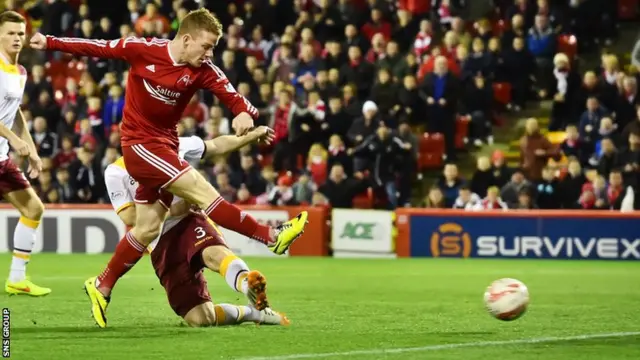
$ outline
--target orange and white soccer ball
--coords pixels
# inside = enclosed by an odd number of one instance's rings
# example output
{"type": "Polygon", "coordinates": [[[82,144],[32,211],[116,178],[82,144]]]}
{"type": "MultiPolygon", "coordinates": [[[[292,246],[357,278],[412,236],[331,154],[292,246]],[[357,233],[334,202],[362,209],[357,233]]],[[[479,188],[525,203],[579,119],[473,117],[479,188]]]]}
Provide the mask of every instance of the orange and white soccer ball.
{"type": "Polygon", "coordinates": [[[511,321],[520,317],[526,312],[530,299],[528,290],[525,284],[518,280],[510,278],[504,278],[492,282],[487,288],[484,295],[484,300],[486,308],[492,316],[500,320],[507,321],[511,321]]]}

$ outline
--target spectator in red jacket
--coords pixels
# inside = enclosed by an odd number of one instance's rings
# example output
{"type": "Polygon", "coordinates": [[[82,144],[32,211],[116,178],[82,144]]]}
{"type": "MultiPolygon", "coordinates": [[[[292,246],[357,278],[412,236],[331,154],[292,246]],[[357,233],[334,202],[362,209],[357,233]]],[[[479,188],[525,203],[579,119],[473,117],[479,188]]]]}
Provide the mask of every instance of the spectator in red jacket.
{"type": "Polygon", "coordinates": [[[73,139],[71,135],[67,135],[62,138],[61,146],[61,150],[53,157],[55,168],[65,168],[69,166],[73,161],[77,159],[77,156],[73,146],[73,139]]]}
{"type": "Polygon", "coordinates": [[[206,105],[201,102],[198,93],[195,93],[190,100],[181,117],[191,117],[195,119],[198,124],[203,124],[205,120],[209,118],[208,109],[206,105]]]}
{"type": "Polygon", "coordinates": [[[383,19],[383,12],[379,9],[375,8],[371,10],[371,21],[367,22],[361,29],[362,33],[368,41],[371,41],[374,35],[381,32],[387,42],[391,39],[391,35],[392,29],[391,24],[383,19]]]}

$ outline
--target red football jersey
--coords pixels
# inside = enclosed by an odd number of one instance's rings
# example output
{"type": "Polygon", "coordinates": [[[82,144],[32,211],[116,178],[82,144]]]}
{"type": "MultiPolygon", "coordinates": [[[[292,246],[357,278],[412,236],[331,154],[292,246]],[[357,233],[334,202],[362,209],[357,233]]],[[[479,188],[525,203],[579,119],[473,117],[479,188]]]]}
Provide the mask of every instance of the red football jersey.
{"type": "Polygon", "coordinates": [[[122,145],[127,146],[152,142],[161,142],[178,147],[178,139],[176,127],[187,104],[195,92],[200,89],[207,89],[213,92],[235,115],[246,112],[256,119],[259,112],[248,100],[238,93],[222,71],[209,60],[199,67],[176,63],[169,51],[169,39],[149,39],[132,37],[112,40],[95,40],[79,38],[58,38],[47,35],[47,49],[61,51],[77,55],[126,60],[131,65],[127,81],[121,138],[122,145]]]}

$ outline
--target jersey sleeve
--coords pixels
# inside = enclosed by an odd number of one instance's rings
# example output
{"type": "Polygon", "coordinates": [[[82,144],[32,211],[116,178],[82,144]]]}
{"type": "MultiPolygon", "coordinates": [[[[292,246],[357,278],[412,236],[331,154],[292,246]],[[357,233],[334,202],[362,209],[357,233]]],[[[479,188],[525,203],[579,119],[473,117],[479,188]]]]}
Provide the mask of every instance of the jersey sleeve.
{"type": "Polygon", "coordinates": [[[47,35],[47,49],[53,51],[59,51],[81,56],[87,56],[103,58],[120,59],[130,61],[143,50],[140,46],[145,40],[132,37],[123,39],[105,40],[77,38],[63,37],[56,37],[47,35]]]}
{"type": "Polygon", "coordinates": [[[237,92],[224,73],[224,72],[210,61],[206,61],[203,65],[204,73],[202,86],[212,92],[216,97],[220,99],[223,104],[229,108],[234,115],[237,115],[243,112],[247,113],[257,120],[259,114],[257,109],[243,96],[237,92]]]}
{"type": "Polygon", "coordinates": [[[206,150],[205,144],[203,140],[196,136],[189,137],[179,137],[179,155],[186,160],[190,162],[201,160],[206,150]]]}
{"type": "Polygon", "coordinates": [[[117,214],[129,207],[134,205],[133,194],[130,193],[126,182],[129,181],[129,177],[125,170],[114,165],[109,165],[105,170],[104,177],[105,175],[105,180],[106,188],[108,192],[110,201],[117,214]]]}

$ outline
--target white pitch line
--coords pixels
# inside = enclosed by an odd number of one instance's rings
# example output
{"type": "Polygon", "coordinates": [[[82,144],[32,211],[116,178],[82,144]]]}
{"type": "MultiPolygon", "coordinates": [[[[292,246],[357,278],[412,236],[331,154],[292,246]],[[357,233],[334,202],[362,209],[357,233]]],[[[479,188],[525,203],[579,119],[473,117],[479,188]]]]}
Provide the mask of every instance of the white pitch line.
{"type": "Polygon", "coordinates": [[[590,334],[564,337],[549,337],[525,339],[497,341],[487,341],[434,345],[418,347],[382,349],[360,350],[348,351],[340,352],[296,354],[274,356],[254,357],[244,357],[236,360],[281,360],[304,359],[310,359],[330,357],[345,357],[363,355],[384,355],[417,352],[425,352],[474,347],[486,347],[510,345],[519,345],[556,342],[586,340],[602,338],[616,338],[623,337],[640,336],[640,332],[618,332],[616,333],[590,334]]]}

